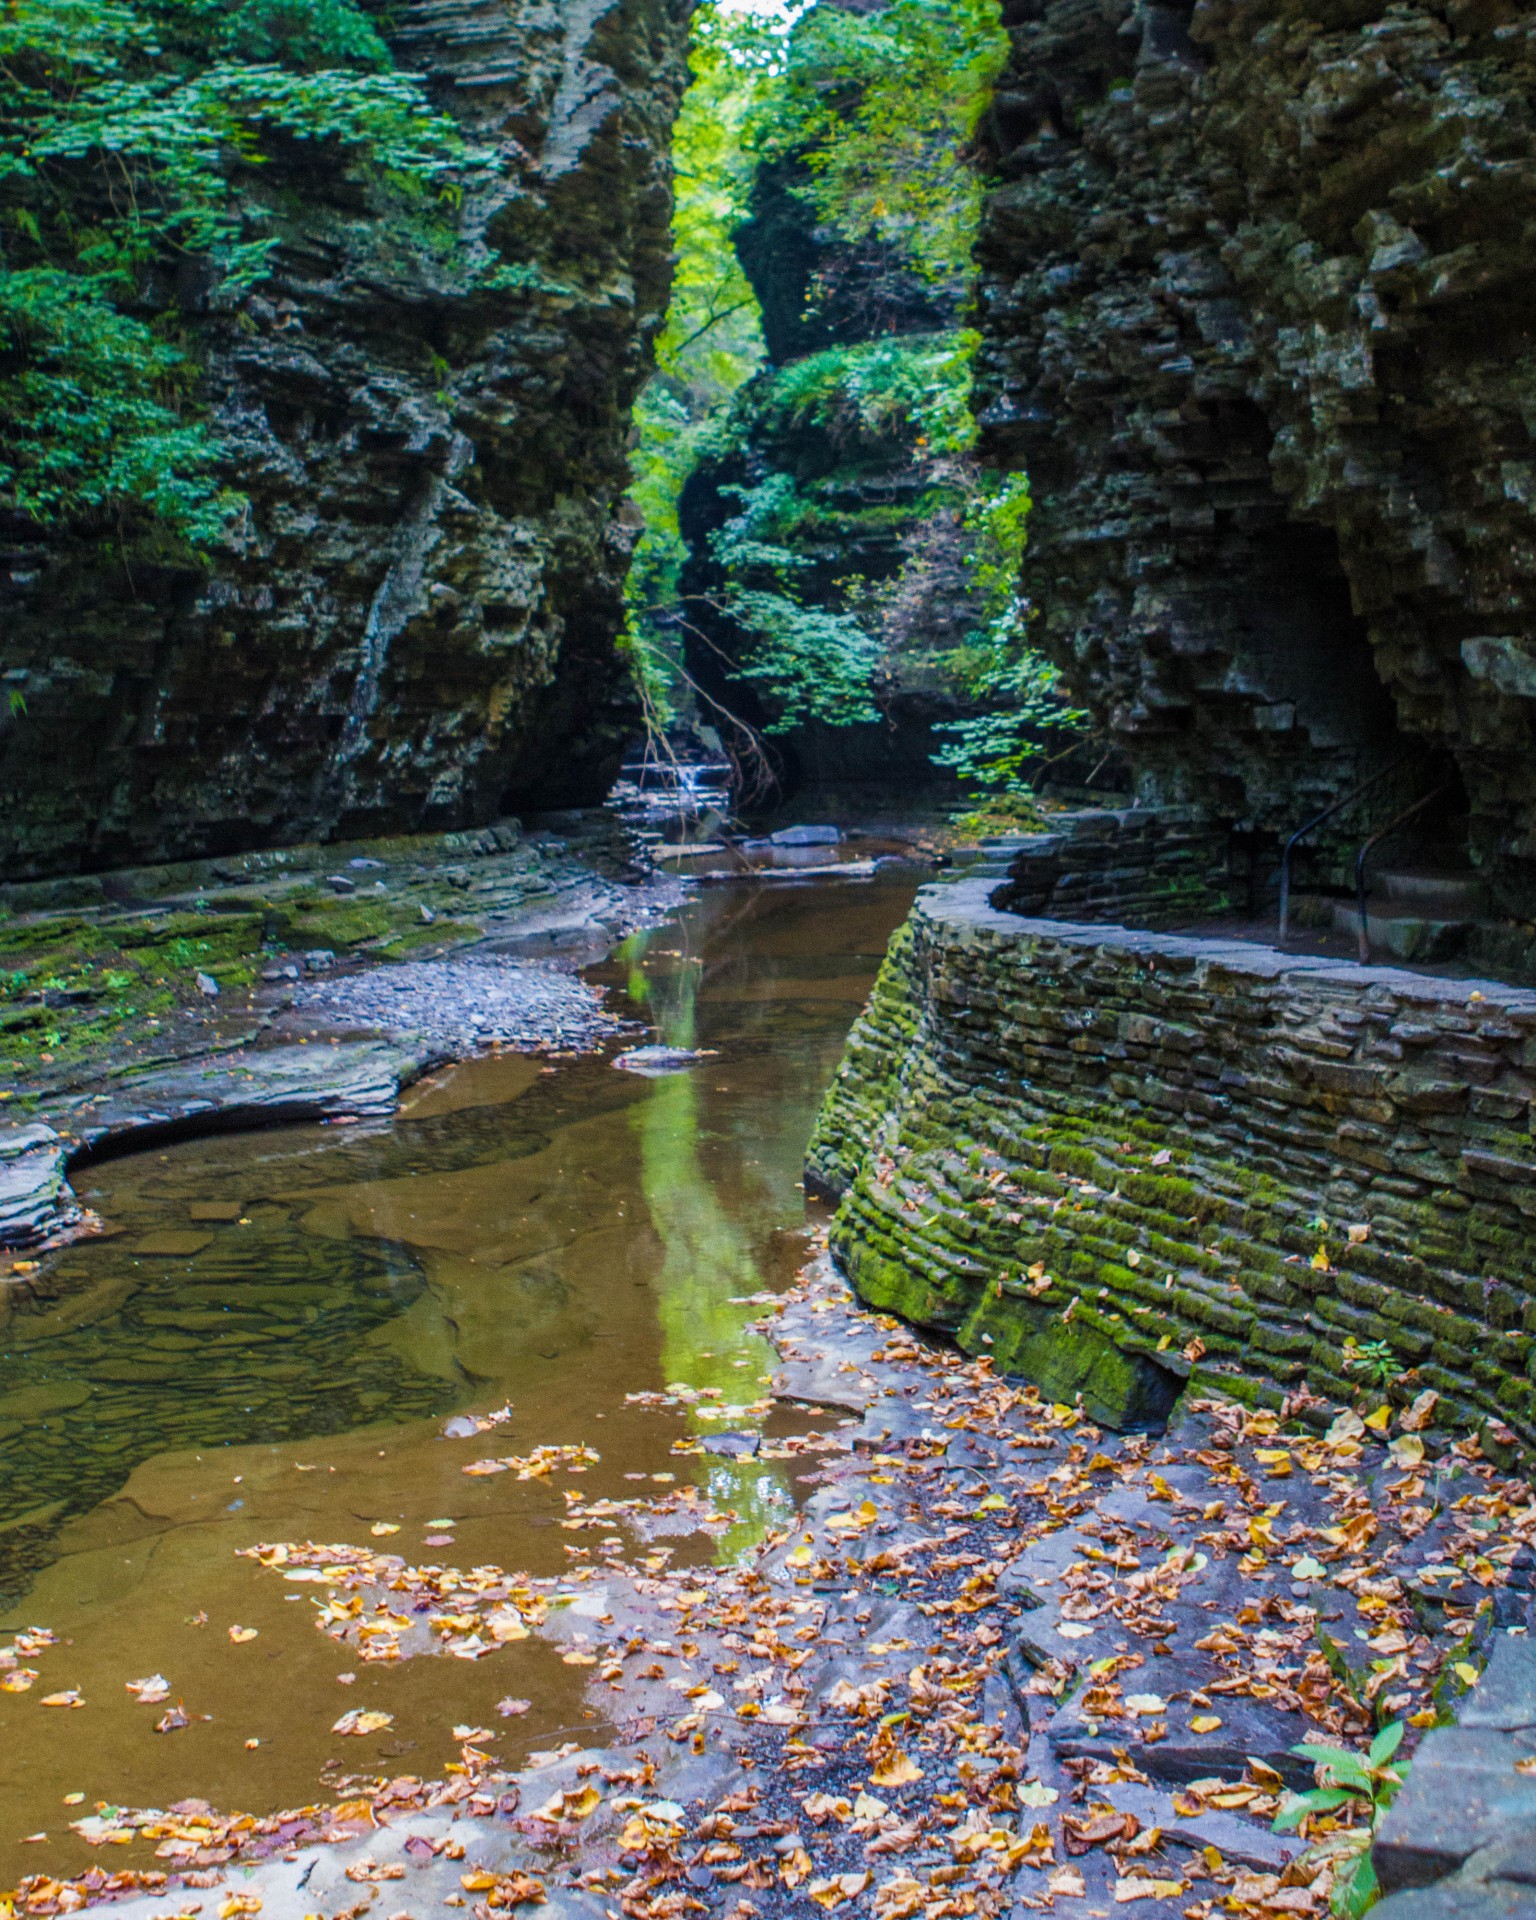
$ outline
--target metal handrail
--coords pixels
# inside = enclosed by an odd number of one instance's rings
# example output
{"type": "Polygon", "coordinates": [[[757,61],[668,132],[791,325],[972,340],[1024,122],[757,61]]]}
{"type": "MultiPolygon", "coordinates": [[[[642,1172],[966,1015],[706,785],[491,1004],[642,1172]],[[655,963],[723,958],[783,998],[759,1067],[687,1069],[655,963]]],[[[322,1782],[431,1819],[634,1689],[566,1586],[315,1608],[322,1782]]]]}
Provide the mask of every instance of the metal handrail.
{"type": "Polygon", "coordinates": [[[1279,917],[1277,943],[1283,943],[1288,936],[1292,854],[1299,843],[1317,828],[1391,775],[1410,764],[1413,756],[1409,755],[1380,770],[1322,811],[1295,832],[1287,842],[1282,857],[1280,875],[1279,917]]]}
{"type": "Polygon", "coordinates": [[[1448,783],[1443,783],[1405,809],[1391,821],[1371,835],[1360,847],[1355,864],[1355,885],[1358,920],[1358,957],[1363,964],[1368,964],[1371,958],[1368,924],[1368,909],[1365,874],[1368,857],[1378,843],[1389,836],[1433,801],[1448,791],[1448,783]]]}

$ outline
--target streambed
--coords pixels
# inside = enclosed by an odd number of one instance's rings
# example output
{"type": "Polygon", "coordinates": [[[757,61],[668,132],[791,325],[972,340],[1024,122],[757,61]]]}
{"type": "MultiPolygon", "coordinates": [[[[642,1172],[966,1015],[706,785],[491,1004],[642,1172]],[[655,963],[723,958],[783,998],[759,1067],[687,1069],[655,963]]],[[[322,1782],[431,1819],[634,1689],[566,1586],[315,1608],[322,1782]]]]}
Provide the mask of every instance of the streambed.
{"type": "Polygon", "coordinates": [[[260,1810],[323,1798],[340,1767],[432,1773],[455,1755],[454,1723],[495,1726],[501,1758],[603,1730],[576,1668],[536,1636],[483,1659],[362,1664],[313,1628],[309,1599],[236,1554],[264,1539],[371,1542],[412,1559],[558,1575],[598,1539],[559,1527],[567,1492],[615,1498],[693,1484],[731,1520],[656,1543],[679,1558],[737,1555],[794,1504],[790,1462],[674,1455],[671,1443],[689,1431],[804,1428],[812,1418],[760,1406],[773,1361],[750,1297],[788,1282],[802,1254],[801,1160],[818,1100],[913,885],[886,877],[864,884],[718,888],[688,905],[673,924],[634,936],[597,976],[669,1046],[705,1050],[690,1072],[648,1079],[616,1071],[607,1059],[480,1058],[421,1086],[383,1129],[305,1129],[194,1142],[97,1167],[78,1183],[114,1231],[59,1255],[45,1279],[50,1298],[12,1315],[0,1350],[0,1629],[43,1626],[59,1638],[29,1659],[40,1677],[27,1692],[0,1692],[0,1885],[26,1873],[78,1871],[91,1857],[67,1826],[98,1801],[164,1805],[184,1795],[260,1810]],[[466,1476],[465,1464],[546,1445],[590,1446],[603,1457],[580,1477],[466,1476]],[[676,1382],[744,1411],[721,1416],[630,1401],[676,1382]],[[189,1725],[156,1735],[165,1705],[136,1702],[125,1683],[163,1673],[189,1725]],[[354,1707],[394,1716],[380,1737],[338,1740],[332,1723],[354,1707]],[[449,1418],[512,1406],[511,1418],[485,1433],[444,1438],[449,1418]],[[514,1718],[494,1710],[509,1695],[532,1703],[514,1718]],[[47,1708],[45,1698],[74,1690],[85,1704],[47,1708]]]}

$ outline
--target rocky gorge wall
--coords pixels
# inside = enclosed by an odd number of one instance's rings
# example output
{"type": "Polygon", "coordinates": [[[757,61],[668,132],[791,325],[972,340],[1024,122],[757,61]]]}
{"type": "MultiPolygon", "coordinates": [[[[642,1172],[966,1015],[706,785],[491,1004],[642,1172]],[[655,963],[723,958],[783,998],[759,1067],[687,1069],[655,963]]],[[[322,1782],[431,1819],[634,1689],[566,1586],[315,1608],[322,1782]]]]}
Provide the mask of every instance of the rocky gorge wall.
{"type": "Polygon", "coordinates": [[[1137,771],[1140,798],[1200,803],[1231,823],[1281,837],[1363,775],[1405,755],[1425,787],[1448,782],[1447,810],[1508,914],[1536,912],[1536,358],[1529,260],[1536,191],[1536,17],[1515,0],[1004,0],[1012,56],[982,131],[990,186],[982,230],[978,401],[986,456],[1029,471],[1035,498],[1025,585],[1043,611],[1035,633],[1137,771]]]}
{"type": "Polygon", "coordinates": [[[1536,1081],[1536,992],[1292,956],[1259,945],[1020,917],[990,906],[991,879],[926,888],[892,948],[822,1114],[807,1160],[813,1184],[841,1197],[832,1248],[862,1299],[944,1332],[1111,1425],[1157,1423],[1187,1379],[1255,1403],[1320,1391],[1350,1399],[1365,1384],[1400,1405],[1427,1388],[1442,1396],[1441,1422],[1482,1429],[1485,1448],[1536,1443],[1536,1305],[1528,1250],[1536,1193],[1531,1097],[1536,1081]]]}
{"type": "Polygon", "coordinates": [[[207,569],[13,521],[0,527],[0,671],[14,710],[0,720],[0,875],[10,879],[350,834],[463,827],[530,803],[553,808],[602,798],[631,719],[627,677],[615,650],[631,532],[623,507],[629,413],[665,303],[670,275],[668,137],[684,75],[687,0],[408,0],[389,14],[393,53],[498,161],[494,188],[465,198],[456,249],[366,199],[318,143],[284,148],[258,182],[282,238],[265,284],[236,304],[189,276],[178,295],[232,483],[250,499],[243,526],[207,569]],[[517,265],[516,283],[489,290],[468,270],[492,248],[517,265]]]}

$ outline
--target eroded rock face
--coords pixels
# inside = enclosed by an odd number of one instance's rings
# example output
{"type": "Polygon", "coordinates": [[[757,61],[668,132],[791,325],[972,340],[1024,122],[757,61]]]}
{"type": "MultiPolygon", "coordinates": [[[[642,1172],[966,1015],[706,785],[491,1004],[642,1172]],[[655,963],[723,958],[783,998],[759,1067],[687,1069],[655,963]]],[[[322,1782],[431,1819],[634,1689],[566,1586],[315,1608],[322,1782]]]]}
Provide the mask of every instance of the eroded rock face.
{"type": "Polygon", "coordinates": [[[1030,471],[1035,492],[1027,586],[1046,611],[1037,632],[1138,768],[1143,796],[1202,800],[1241,825],[1286,832],[1360,776],[1406,752],[1464,782],[1468,841],[1508,911],[1527,914],[1536,899],[1536,458],[1536,365],[1527,237],[1536,196],[1536,23],[1521,0],[1170,0],[1007,0],[1013,59],[984,129],[995,179],[984,220],[981,402],[986,450],[1030,471]]]}
{"type": "Polygon", "coordinates": [[[630,698],[614,645],[631,534],[620,513],[630,404],[645,373],[669,278],[667,140],[683,76],[687,0],[413,0],[393,12],[394,52],[501,162],[496,188],[461,209],[465,244],[456,250],[366,199],[321,149],[278,154],[263,181],[284,235],[269,282],[238,307],[199,287],[179,290],[234,484],[251,500],[238,540],[203,573],[16,525],[0,528],[0,611],[6,684],[26,705],[0,732],[0,869],[8,878],[366,831],[472,824],[527,803],[556,807],[600,798],[615,771],[630,698]],[[467,272],[491,245],[527,272],[527,284],[489,292],[467,272]]]}

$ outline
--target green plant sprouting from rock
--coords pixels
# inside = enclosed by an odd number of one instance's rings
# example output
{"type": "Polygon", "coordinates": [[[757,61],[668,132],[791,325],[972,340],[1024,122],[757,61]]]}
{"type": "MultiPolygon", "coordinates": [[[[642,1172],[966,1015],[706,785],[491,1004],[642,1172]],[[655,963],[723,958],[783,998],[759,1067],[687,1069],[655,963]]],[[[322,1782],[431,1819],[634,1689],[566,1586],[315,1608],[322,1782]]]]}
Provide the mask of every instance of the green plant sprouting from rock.
{"type": "Polygon", "coordinates": [[[1309,1834],[1308,1860],[1326,1865],[1331,1873],[1330,1907],[1337,1920],[1358,1920],[1377,1899],[1379,1888],[1371,1856],[1372,1840],[1381,1821],[1405,1781],[1411,1763],[1394,1760],[1406,1730],[1403,1721],[1394,1721],[1379,1729],[1365,1755],[1343,1749],[1303,1744],[1291,1751],[1316,1765],[1318,1785],[1303,1793],[1287,1795],[1273,1823],[1277,1833],[1305,1829],[1309,1834]]]}
{"type": "Polygon", "coordinates": [[[0,13],[0,507],[36,522],[139,516],[193,546],[217,539],[241,504],[220,478],[220,443],[209,422],[179,318],[201,304],[231,309],[260,282],[282,237],[272,179],[297,164],[379,197],[396,211],[452,209],[473,159],[454,122],[431,106],[421,81],[396,71],[377,29],[354,0],[243,0],[12,0],[0,13]]]}

